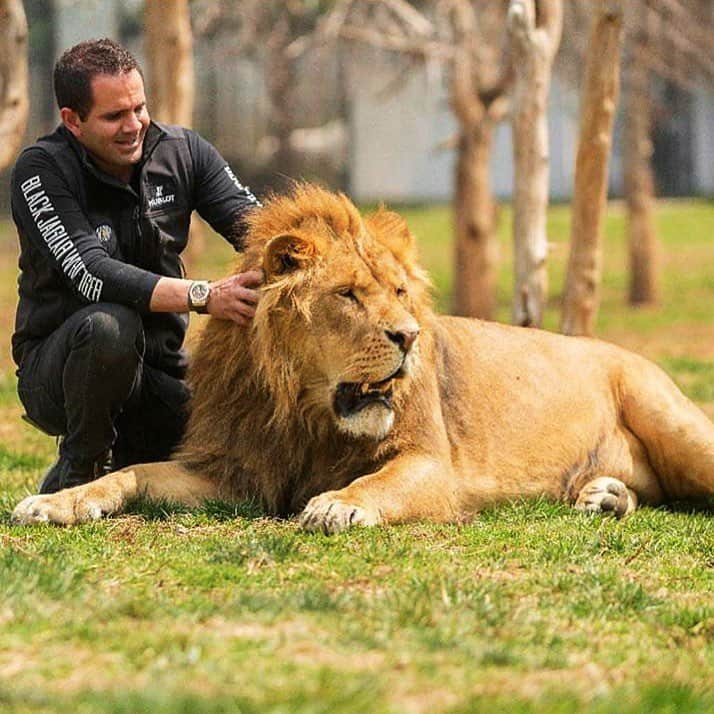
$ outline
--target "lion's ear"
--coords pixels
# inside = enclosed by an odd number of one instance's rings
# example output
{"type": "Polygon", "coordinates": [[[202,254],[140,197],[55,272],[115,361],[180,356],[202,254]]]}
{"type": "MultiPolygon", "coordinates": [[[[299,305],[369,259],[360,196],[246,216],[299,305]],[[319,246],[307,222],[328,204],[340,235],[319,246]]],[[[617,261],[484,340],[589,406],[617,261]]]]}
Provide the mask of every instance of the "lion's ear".
{"type": "Polygon", "coordinates": [[[263,268],[266,276],[277,275],[283,275],[307,267],[315,258],[317,254],[317,247],[315,242],[293,234],[284,234],[273,237],[266,246],[263,268]]]}
{"type": "Polygon", "coordinates": [[[414,259],[416,254],[416,242],[404,218],[396,212],[390,211],[381,206],[377,212],[370,216],[366,220],[367,225],[374,238],[390,249],[398,258],[414,259]]]}

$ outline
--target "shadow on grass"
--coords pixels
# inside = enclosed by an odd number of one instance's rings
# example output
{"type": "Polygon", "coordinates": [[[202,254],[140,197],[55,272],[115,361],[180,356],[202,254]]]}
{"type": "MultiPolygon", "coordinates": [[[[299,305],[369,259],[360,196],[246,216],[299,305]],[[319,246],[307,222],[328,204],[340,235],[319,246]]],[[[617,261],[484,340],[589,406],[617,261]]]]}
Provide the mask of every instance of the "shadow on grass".
{"type": "MultiPolygon", "coordinates": [[[[186,514],[201,516],[214,521],[223,522],[238,519],[244,519],[253,520],[265,517],[265,513],[257,502],[251,501],[236,503],[218,500],[207,501],[200,507],[191,507],[178,503],[165,500],[151,500],[144,498],[138,498],[129,502],[125,508],[118,515],[137,515],[148,521],[166,521],[177,515],[186,514]]],[[[0,525],[13,526],[12,515],[13,510],[22,499],[14,494],[0,494],[0,525]]]]}
{"type": "Polygon", "coordinates": [[[674,502],[660,506],[659,509],[669,512],[696,515],[703,515],[714,516],[714,497],[699,501],[680,501],[674,502]]]}
{"type": "Polygon", "coordinates": [[[255,501],[250,500],[237,503],[220,500],[207,500],[201,507],[191,507],[178,503],[165,500],[150,500],[146,498],[137,498],[128,503],[126,508],[122,510],[123,514],[139,515],[148,521],[165,521],[176,515],[187,513],[195,515],[201,515],[216,521],[227,521],[239,518],[253,520],[264,517],[266,514],[259,504],[255,501]]]}

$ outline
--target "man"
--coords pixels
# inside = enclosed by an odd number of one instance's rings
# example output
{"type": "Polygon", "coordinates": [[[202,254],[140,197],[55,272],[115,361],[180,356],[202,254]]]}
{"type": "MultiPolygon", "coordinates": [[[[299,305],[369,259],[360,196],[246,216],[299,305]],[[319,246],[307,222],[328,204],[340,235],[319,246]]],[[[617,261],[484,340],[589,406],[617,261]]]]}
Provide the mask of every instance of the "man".
{"type": "Polygon", "coordinates": [[[111,39],[82,42],[64,53],[55,66],[54,85],[62,123],[55,132],[23,151],[12,176],[12,212],[20,238],[19,302],[12,345],[18,369],[18,390],[29,419],[49,434],[62,435],[57,461],[46,474],[39,492],[49,493],[92,480],[112,466],[167,459],[181,437],[184,426],[186,356],[182,348],[189,309],[247,325],[254,314],[261,274],[252,271],[212,283],[184,279],[180,255],[187,241],[191,213],[194,209],[239,251],[246,213],[260,204],[211,145],[190,130],[152,123],[147,108],[141,71],[134,57],[111,39]]]}

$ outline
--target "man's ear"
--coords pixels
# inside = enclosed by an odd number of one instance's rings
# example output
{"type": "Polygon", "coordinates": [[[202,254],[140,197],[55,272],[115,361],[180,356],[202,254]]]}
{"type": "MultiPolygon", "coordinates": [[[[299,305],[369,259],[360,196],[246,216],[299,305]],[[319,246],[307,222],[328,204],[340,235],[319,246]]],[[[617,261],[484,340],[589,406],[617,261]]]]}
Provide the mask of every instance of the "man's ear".
{"type": "Polygon", "coordinates": [[[75,137],[79,137],[81,135],[80,118],[77,112],[67,107],[60,108],[60,116],[63,124],[75,137]]]}
{"type": "Polygon", "coordinates": [[[304,268],[313,262],[317,256],[318,250],[315,241],[291,234],[283,234],[273,237],[267,244],[263,263],[263,267],[266,278],[284,275],[304,268]]]}

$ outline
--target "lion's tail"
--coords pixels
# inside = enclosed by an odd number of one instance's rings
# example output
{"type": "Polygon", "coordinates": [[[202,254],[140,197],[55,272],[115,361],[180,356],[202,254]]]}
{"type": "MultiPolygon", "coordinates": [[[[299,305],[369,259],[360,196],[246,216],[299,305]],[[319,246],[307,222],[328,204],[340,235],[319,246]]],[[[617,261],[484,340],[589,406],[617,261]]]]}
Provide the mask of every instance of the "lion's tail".
{"type": "Polygon", "coordinates": [[[657,475],[662,489],[669,498],[697,498],[714,494],[714,425],[702,411],[680,391],[674,383],[660,368],[641,357],[631,355],[624,365],[619,382],[619,395],[624,423],[644,446],[651,466],[657,475]]]}

